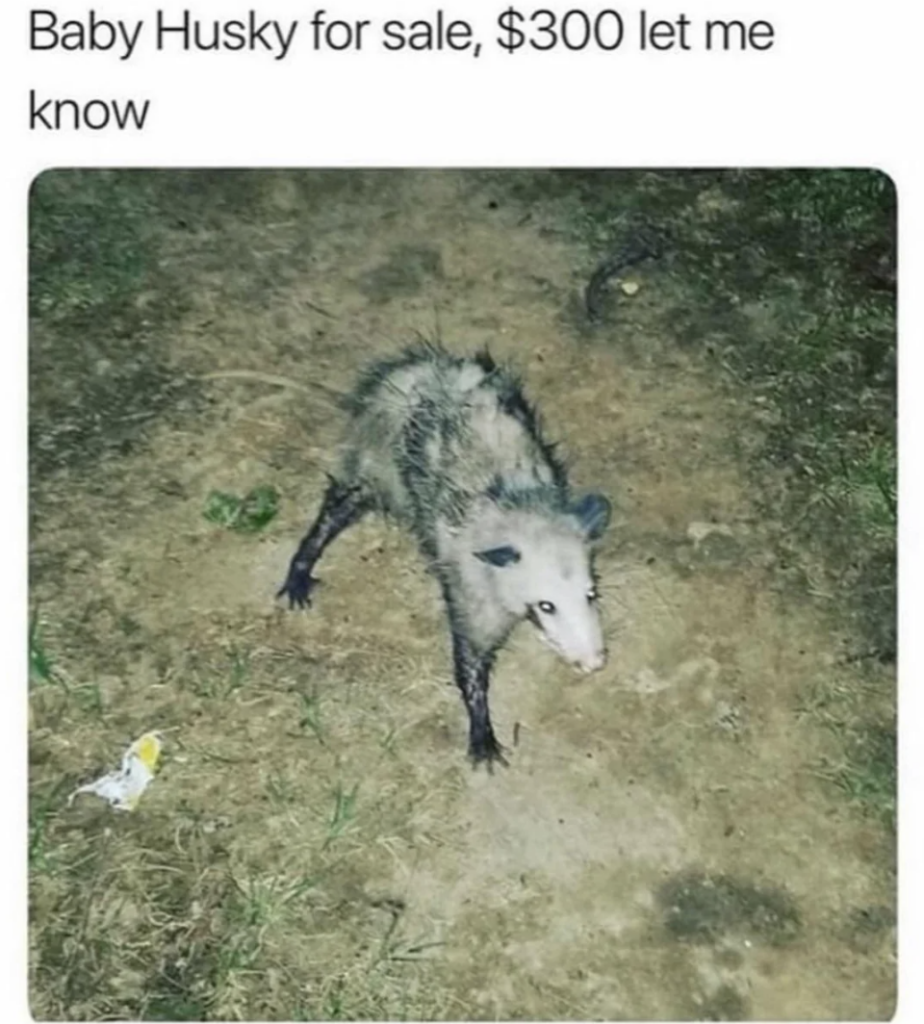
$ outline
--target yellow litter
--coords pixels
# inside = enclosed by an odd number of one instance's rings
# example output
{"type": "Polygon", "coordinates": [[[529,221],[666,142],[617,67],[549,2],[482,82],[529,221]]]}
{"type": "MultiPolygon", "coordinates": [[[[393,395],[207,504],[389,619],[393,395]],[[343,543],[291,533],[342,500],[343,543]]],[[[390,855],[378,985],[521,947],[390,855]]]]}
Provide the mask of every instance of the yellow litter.
{"type": "Polygon", "coordinates": [[[161,733],[151,732],[145,734],[132,743],[123,756],[121,768],[75,790],[69,798],[69,805],[80,793],[93,793],[109,801],[116,810],[134,811],[142,794],[155,775],[162,748],[161,733]]]}

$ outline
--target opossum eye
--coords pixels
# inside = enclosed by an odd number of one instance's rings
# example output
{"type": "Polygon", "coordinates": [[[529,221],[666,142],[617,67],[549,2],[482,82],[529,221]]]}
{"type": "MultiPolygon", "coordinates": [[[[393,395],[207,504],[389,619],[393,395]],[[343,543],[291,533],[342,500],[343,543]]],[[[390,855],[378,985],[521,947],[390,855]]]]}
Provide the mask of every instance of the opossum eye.
{"type": "Polygon", "coordinates": [[[511,546],[506,545],[504,546],[479,552],[475,552],[475,556],[486,563],[499,568],[520,562],[520,552],[511,546]]]}
{"type": "Polygon", "coordinates": [[[550,615],[555,613],[556,609],[553,603],[546,601],[539,601],[537,607],[545,614],[550,615]]]}
{"type": "Polygon", "coordinates": [[[597,600],[599,596],[599,593],[596,587],[593,587],[588,590],[587,594],[587,598],[588,602],[593,602],[597,600]]]}

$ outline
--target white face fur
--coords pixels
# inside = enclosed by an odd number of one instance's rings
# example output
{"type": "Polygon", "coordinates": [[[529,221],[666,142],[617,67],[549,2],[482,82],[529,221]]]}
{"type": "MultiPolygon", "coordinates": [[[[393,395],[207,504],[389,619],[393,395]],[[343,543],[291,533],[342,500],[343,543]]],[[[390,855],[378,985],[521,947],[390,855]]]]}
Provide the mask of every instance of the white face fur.
{"type": "Polygon", "coordinates": [[[570,515],[556,522],[536,516],[527,524],[521,518],[517,532],[518,542],[508,543],[476,553],[489,577],[490,587],[499,603],[511,614],[529,618],[539,631],[542,639],[564,660],[585,672],[597,671],[605,664],[606,654],[597,601],[596,587],[591,573],[588,536],[580,522],[570,515]]]}
{"type": "Polygon", "coordinates": [[[526,598],[528,618],[537,628],[542,639],[562,658],[583,672],[595,672],[605,665],[606,659],[595,585],[591,576],[586,552],[579,541],[575,553],[556,551],[554,558],[546,557],[546,552],[536,552],[531,561],[536,563],[532,566],[523,566],[522,581],[511,581],[512,587],[521,599],[526,598]]]}

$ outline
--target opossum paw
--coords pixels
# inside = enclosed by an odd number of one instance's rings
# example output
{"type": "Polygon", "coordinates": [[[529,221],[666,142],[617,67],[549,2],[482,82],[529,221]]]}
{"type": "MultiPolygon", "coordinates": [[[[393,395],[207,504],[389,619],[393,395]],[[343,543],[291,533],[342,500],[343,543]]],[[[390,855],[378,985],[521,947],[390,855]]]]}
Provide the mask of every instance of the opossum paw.
{"type": "Polygon", "coordinates": [[[303,609],[311,606],[311,593],[320,582],[317,578],[312,577],[308,571],[295,570],[290,573],[286,581],[277,593],[277,598],[287,596],[290,609],[298,608],[303,609]]]}
{"type": "Polygon", "coordinates": [[[496,761],[506,768],[510,765],[506,758],[504,749],[498,742],[492,731],[477,737],[472,737],[469,749],[469,755],[475,767],[485,761],[489,771],[493,771],[493,766],[496,761]]]}

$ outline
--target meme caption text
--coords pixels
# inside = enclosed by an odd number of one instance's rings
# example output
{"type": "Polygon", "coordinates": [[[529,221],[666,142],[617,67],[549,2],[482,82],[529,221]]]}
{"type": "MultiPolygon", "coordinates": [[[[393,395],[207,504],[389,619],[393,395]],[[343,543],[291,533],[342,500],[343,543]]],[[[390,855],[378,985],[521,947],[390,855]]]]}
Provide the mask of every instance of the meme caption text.
{"type": "MultiPolygon", "coordinates": [[[[156,10],[146,17],[118,17],[89,8],[78,16],[46,6],[28,11],[28,45],[37,66],[42,54],[92,54],[127,63],[141,53],[238,54],[269,61],[290,61],[311,53],[345,54],[375,51],[410,54],[443,53],[478,59],[491,52],[510,55],[560,52],[618,54],[632,51],[661,56],[695,51],[767,53],[776,44],[775,29],[770,20],[747,17],[691,17],[681,11],[672,17],[656,16],[643,8],[576,6],[557,8],[513,4],[476,21],[438,7],[427,16],[410,19],[341,17],[323,8],[308,10],[304,18],[276,19],[251,8],[227,18],[201,17],[191,8],[176,11],[156,10]]],[[[96,96],[43,96],[39,90],[30,89],[28,114],[30,130],[142,131],[154,116],[152,97],[96,96]]]]}

